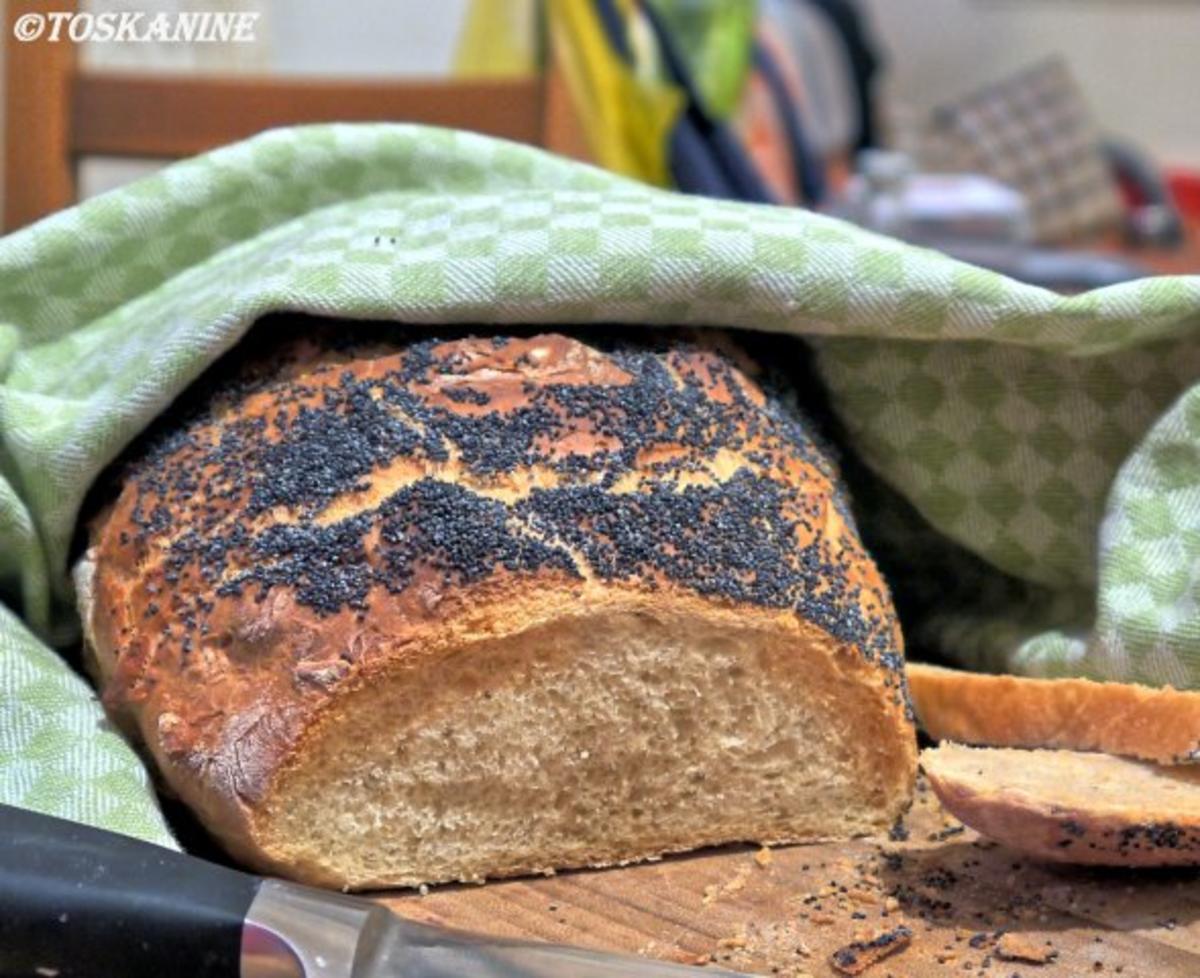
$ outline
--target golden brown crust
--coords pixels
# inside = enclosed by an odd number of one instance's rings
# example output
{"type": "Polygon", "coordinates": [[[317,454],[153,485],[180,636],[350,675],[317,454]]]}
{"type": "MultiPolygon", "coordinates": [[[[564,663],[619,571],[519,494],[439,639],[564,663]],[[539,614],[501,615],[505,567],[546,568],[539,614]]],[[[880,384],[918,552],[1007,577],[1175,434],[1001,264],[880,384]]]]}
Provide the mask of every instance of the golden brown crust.
{"type": "Polygon", "coordinates": [[[171,786],[233,847],[253,855],[254,819],[277,778],[324,716],[380,670],[415,668],[478,639],[512,633],[575,602],[651,598],[812,624],[860,659],[897,731],[906,726],[900,637],[886,588],[860,544],[831,466],[797,419],[740,369],[722,341],[677,342],[669,347],[587,343],[563,336],[398,340],[351,345],[316,330],[213,381],[191,407],[181,408],[129,462],[116,504],[94,526],[86,617],[109,709],[134,721],[171,786]]]}
{"type": "Polygon", "coordinates": [[[1200,865],[1200,770],[1192,766],[1163,767],[1102,754],[1065,751],[976,748],[947,744],[921,752],[921,765],[944,808],[981,834],[1045,861],[1117,866],[1173,866],[1200,865]]]}
{"type": "Polygon", "coordinates": [[[1099,751],[1167,764],[1200,762],[1200,693],[1116,683],[1100,683],[1082,679],[1038,679],[971,673],[911,662],[906,669],[918,721],[933,738],[978,745],[1099,751]]]}

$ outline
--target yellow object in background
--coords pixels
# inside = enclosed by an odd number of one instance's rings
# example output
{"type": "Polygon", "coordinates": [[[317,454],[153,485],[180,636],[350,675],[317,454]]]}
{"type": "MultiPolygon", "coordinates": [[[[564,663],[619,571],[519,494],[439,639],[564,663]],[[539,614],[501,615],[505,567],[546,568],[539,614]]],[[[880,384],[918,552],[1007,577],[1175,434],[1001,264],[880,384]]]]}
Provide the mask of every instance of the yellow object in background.
{"type": "MultiPolygon", "coordinates": [[[[549,39],[557,64],[561,67],[576,111],[582,122],[594,161],[607,170],[663,187],[670,183],[667,161],[668,137],[685,104],[683,94],[672,86],[647,77],[623,61],[610,42],[592,4],[578,0],[546,0],[549,39]]],[[[627,24],[640,15],[632,2],[615,3],[627,24]]]]}
{"type": "Polygon", "coordinates": [[[538,29],[537,20],[540,4],[535,0],[472,0],[465,16],[454,64],[454,73],[461,77],[500,77],[527,76],[538,71],[538,29]]]}

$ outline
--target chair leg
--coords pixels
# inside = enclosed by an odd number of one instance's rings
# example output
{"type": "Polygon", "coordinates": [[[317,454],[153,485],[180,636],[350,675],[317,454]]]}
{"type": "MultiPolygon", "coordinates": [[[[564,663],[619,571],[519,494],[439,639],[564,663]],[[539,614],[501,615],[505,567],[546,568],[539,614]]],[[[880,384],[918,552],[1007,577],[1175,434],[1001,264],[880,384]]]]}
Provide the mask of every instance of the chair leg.
{"type": "MultiPolygon", "coordinates": [[[[34,0],[7,0],[4,30],[5,54],[4,156],[3,227],[7,233],[75,202],[76,178],[70,136],[71,93],[76,61],[76,45],[64,36],[53,42],[44,36],[30,41],[18,41],[13,30],[22,15],[46,13],[45,5],[34,0]]],[[[59,1],[52,6],[55,11],[74,10],[76,3],[59,1]]]]}

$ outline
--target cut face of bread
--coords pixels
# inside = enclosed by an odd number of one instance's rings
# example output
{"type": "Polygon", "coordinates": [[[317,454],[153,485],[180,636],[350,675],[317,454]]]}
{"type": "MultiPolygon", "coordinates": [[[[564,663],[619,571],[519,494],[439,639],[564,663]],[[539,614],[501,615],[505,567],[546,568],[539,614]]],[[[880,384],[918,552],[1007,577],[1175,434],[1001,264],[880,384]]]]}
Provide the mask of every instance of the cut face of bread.
{"type": "Polygon", "coordinates": [[[918,663],[908,663],[907,675],[919,724],[935,739],[976,745],[1097,751],[1168,764],[1200,762],[1200,692],[1187,692],[1166,688],[1158,689],[1132,684],[1095,682],[1084,679],[1040,679],[972,673],[918,663]]]}
{"type": "Polygon", "coordinates": [[[1101,754],[1064,751],[965,747],[949,744],[921,752],[921,764],[944,807],[980,834],[1041,859],[1062,862],[1118,866],[1169,866],[1200,865],[1200,768],[1192,766],[1165,767],[1101,754]]]}
{"type": "Polygon", "coordinates": [[[115,501],[93,524],[93,545],[78,570],[81,611],[109,710],[146,743],[166,780],[231,851],[258,868],[332,886],[367,887],[467,879],[636,860],[713,843],[831,838],[887,828],[907,806],[915,774],[915,739],[904,686],[901,638],[886,586],[859,540],[834,467],[782,392],[758,385],[755,364],[720,337],[653,343],[562,337],[403,337],[352,344],[343,330],[272,348],[195,396],[129,461],[115,501]]]}
{"type": "Polygon", "coordinates": [[[551,619],[508,637],[470,644],[414,675],[389,669],[346,698],[306,741],[254,820],[264,854],[304,879],[363,887],[509,875],[564,867],[610,865],[701,845],[735,841],[780,842],[855,835],[886,829],[907,796],[907,774],[894,766],[893,738],[860,669],[812,629],[784,630],[764,618],[659,610],[648,602],[613,602],[607,607],[551,619]]]}

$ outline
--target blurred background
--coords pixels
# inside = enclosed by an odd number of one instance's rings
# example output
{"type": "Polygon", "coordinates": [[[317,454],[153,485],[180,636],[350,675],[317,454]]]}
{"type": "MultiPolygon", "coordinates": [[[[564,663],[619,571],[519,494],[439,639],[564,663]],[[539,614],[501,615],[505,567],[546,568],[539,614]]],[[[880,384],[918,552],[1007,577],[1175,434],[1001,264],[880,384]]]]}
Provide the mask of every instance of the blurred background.
{"type": "Polygon", "coordinates": [[[1200,271],[1200,3],[1195,0],[426,0],[89,0],[79,3],[6,0],[3,87],[3,211],[6,230],[146,173],[167,161],[279,124],[333,120],[415,120],[472,129],[538,144],[645,181],[689,192],[817,209],[1055,288],[1079,289],[1157,272],[1200,271]],[[254,40],[247,43],[58,43],[16,40],[12,26],[21,14],[51,11],[256,12],[254,40]]]}

